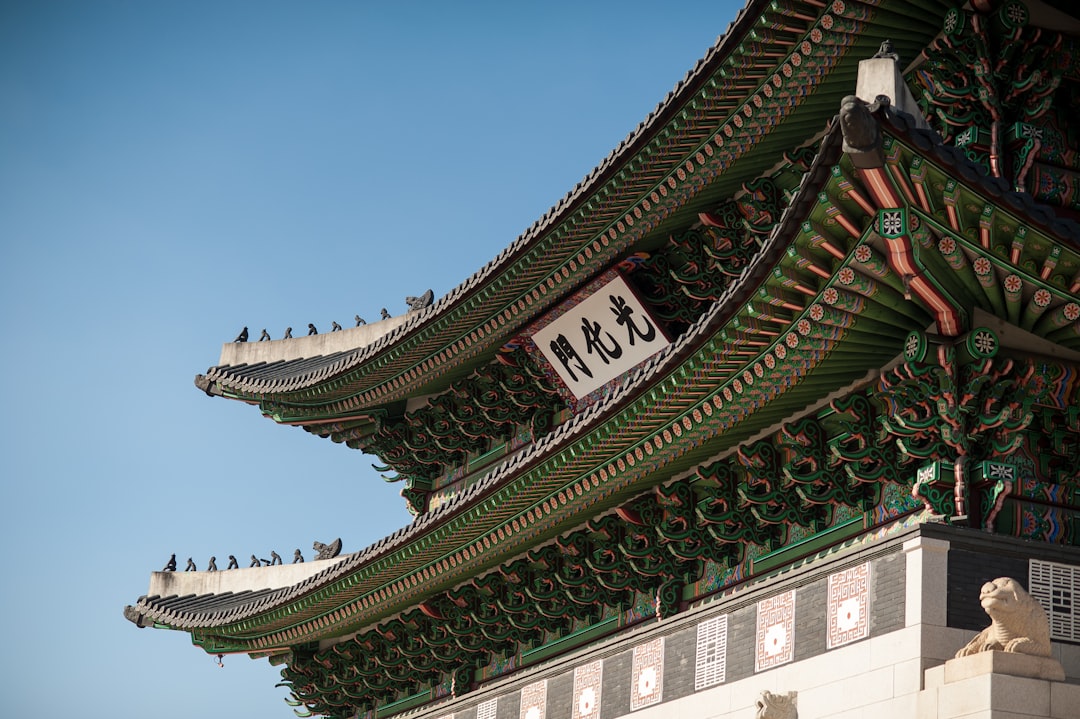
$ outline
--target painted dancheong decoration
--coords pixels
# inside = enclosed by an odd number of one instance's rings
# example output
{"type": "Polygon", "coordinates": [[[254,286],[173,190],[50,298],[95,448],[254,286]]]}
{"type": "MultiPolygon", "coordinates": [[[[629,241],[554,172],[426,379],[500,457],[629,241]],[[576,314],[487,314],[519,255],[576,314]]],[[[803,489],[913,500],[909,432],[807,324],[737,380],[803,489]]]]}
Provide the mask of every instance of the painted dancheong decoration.
{"type": "MultiPolygon", "coordinates": [[[[264,588],[247,601],[216,593],[198,596],[197,611],[177,597],[143,596],[125,612],[133,622],[187,632],[204,651],[270,657],[299,712],[343,719],[380,717],[419,708],[441,717],[443,706],[600,640],[678,621],[692,607],[798,573],[809,558],[847,543],[884,541],[898,527],[937,526],[1073,548],[1080,541],[1080,148],[1075,120],[1080,87],[1078,20],[1050,23],[1046,6],[1016,2],[751,0],[727,32],[647,119],[560,202],[476,274],[435,302],[429,292],[409,299],[406,314],[290,342],[229,343],[229,352],[267,352],[266,362],[221,362],[195,380],[206,394],[252,404],[263,416],[372,456],[385,481],[398,483],[414,524],[286,587],[264,588]],[[339,341],[325,356],[288,356],[289,346],[339,341]]],[[[727,616],[708,618],[699,627],[694,691],[709,691],[738,674],[796,671],[800,617],[816,610],[785,590],[754,599],[763,621],[754,647],[729,657],[727,616]]],[[[855,562],[832,573],[821,643],[834,652],[872,637],[870,566],[855,562]]],[[[575,712],[592,717],[600,707],[668,702],[662,642],[613,681],[635,689],[631,698],[598,691],[608,666],[581,675],[575,712]]],[[[981,648],[1044,646],[1010,622],[995,587],[981,648]]],[[[532,676],[520,693],[521,717],[544,719],[548,682],[532,676]]],[[[252,576],[308,570],[265,566],[252,576]]],[[[174,570],[169,581],[207,579],[174,570]]]]}

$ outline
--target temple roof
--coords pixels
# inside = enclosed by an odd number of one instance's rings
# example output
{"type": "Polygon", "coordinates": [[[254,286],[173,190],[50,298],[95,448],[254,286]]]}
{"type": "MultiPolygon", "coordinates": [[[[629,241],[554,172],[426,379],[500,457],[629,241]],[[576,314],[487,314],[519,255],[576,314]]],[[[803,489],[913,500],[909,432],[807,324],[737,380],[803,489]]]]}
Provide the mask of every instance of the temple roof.
{"type": "MultiPolygon", "coordinates": [[[[378,620],[462,579],[466,559],[470,575],[580,522],[579,511],[566,506],[565,494],[577,495],[593,515],[614,508],[642,489],[641,481],[662,465],[668,478],[737,445],[759,431],[804,411],[822,395],[855,384],[896,356],[905,332],[929,324],[929,317],[883,298],[891,318],[871,320],[855,311],[828,332],[792,331],[751,352],[740,346],[745,336],[726,332],[748,301],[768,284],[804,234],[805,222],[819,209],[826,186],[837,181],[834,169],[842,158],[840,125],[836,122],[821,140],[819,152],[776,228],[749,266],[677,341],[633,372],[617,390],[502,463],[447,503],[424,514],[413,523],[328,569],[286,588],[216,596],[145,596],[127,613],[133,621],[207,633],[200,642],[223,630],[222,640],[264,652],[315,638],[328,622],[343,630],[378,620]],[[607,460],[647,446],[651,460],[607,470],[607,460]],[[762,367],[762,358],[776,358],[777,367],[755,376],[748,370],[762,367]],[[682,440],[672,439],[671,429],[678,427],[682,440]],[[746,385],[730,398],[741,377],[746,385]],[[502,529],[521,522],[519,532],[502,529]],[[605,479],[597,483],[597,467],[605,479]]],[[[942,145],[934,133],[916,129],[903,114],[884,110],[878,115],[887,136],[959,181],[966,192],[1013,212],[1018,220],[1074,250],[1080,249],[1080,228],[984,173],[957,150],[942,145]]],[[[804,317],[812,316],[814,307],[807,303],[804,317]]],[[[1076,359],[1076,342],[1071,350],[1061,350],[1076,359]]],[[[838,264],[833,271],[833,280],[842,273],[838,264]]],[[[342,361],[335,355],[328,368],[342,361]]]]}
{"type": "MultiPolygon", "coordinates": [[[[957,9],[938,1],[752,0],[725,34],[653,113],[568,195],[480,271],[428,308],[331,335],[224,347],[221,362],[195,381],[207,393],[256,404],[271,418],[368,451],[435,455],[430,462],[392,467],[421,498],[414,523],[332,564],[296,570],[262,567],[214,588],[203,573],[155,573],[149,592],[124,613],[135,624],[185,630],[205,651],[282,655],[294,695],[313,711],[354,705],[380,709],[437,681],[467,686],[479,665],[613,621],[633,623],[762,573],[922,509],[967,521],[958,490],[926,477],[952,473],[947,451],[898,449],[903,439],[935,445],[934,421],[948,425],[940,434],[978,436],[992,448],[968,459],[982,492],[972,521],[988,530],[1007,501],[1073,507],[1080,493],[1060,475],[1074,464],[1080,397],[1080,236],[1077,197],[1054,186],[1019,192],[1022,176],[1003,173],[986,136],[942,137],[929,129],[910,94],[895,102],[853,98],[862,60],[881,60],[904,93],[920,82],[927,93],[967,58],[941,37],[957,29],[957,9]],[[624,272],[670,330],[670,344],[581,400],[560,405],[533,365],[527,335],[617,272],[624,272]],[[1025,446],[1046,468],[1015,497],[997,478],[1017,475],[1002,459],[1025,441],[1037,407],[1039,426],[1055,438],[1025,446]],[[510,396],[528,411],[462,428],[483,411],[486,394],[510,396]],[[883,40],[904,58],[922,57],[905,79],[883,40]],[[926,423],[907,434],[904,417],[926,423]]],[[[1037,126],[1014,121],[1008,151],[1029,158],[1036,132],[1045,144],[1043,179],[1072,181],[1080,164],[1057,119],[1037,126]]],[[[1069,82],[1080,84],[1074,61],[1069,82]]]]}
{"type": "Polygon", "coordinates": [[[948,6],[934,1],[883,0],[879,3],[751,0],[712,48],[647,118],[557,204],[483,268],[427,309],[408,315],[404,323],[371,343],[323,357],[213,367],[195,381],[209,393],[260,403],[265,413],[281,422],[304,423],[362,414],[370,408],[445,388],[450,380],[489,358],[524,325],[558,304],[589,277],[629,251],[657,245],[671,230],[693,223],[698,215],[740,191],[742,183],[767,171],[785,153],[820,135],[841,100],[855,88],[858,61],[870,56],[887,39],[903,58],[914,58],[938,30],[948,6]],[[912,4],[919,8],[918,21],[911,22],[912,4]]]}

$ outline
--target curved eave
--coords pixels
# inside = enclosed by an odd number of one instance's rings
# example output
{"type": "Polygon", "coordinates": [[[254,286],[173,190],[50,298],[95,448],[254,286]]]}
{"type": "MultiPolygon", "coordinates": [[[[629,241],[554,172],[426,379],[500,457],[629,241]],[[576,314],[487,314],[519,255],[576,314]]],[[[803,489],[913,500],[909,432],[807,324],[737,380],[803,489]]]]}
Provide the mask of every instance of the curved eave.
{"type": "Polygon", "coordinates": [[[798,1],[781,5],[763,0],[752,0],[708,53],[655,110],[587,178],[491,262],[442,299],[369,346],[328,356],[260,365],[240,365],[212,367],[199,381],[209,393],[262,404],[265,413],[288,422],[295,408],[319,407],[320,417],[340,417],[430,391],[489,356],[524,327],[629,250],[656,241],[673,228],[690,226],[698,214],[738,192],[742,182],[765,173],[782,155],[823,131],[821,119],[832,115],[841,97],[854,89],[858,63],[889,38],[904,57],[914,57],[937,32],[948,5],[928,0],[918,23],[909,20],[910,3],[887,0],[878,3],[798,1]]]}
{"type": "Polygon", "coordinates": [[[799,240],[802,222],[818,205],[818,193],[832,179],[830,168],[840,158],[839,135],[834,132],[823,140],[822,151],[772,237],[735,284],[677,342],[634,372],[618,391],[488,474],[456,499],[314,579],[260,598],[245,610],[229,604],[229,611],[215,616],[203,602],[198,613],[174,610],[175,599],[143,598],[134,609],[161,624],[190,632],[209,650],[265,651],[311,640],[332,625],[338,634],[398,611],[435,592],[581,522],[582,511],[591,515],[616,506],[643,489],[646,480],[654,483],[684,470],[805,408],[821,394],[850,384],[897,353],[904,333],[924,318],[894,327],[888,341],[881,336],[882,325],[870,319],[859,332],[857,317],[848,329],[828,328],[818,339],[790,331],[750,354],[745,351],[742,327],[758,293],[775,294],[776,268],[790,256],[788,248],[799,240]],[[765,372],[766,355],[780,364],[765,372]]]}
{"type": "MultiPolygon", "coordinates": [[[[452,586],[621,503],[649,486],[673,477],[802,412],[828,394],[867,379],[899,352],[907,330],[928,325],[931,313],[916,302],[897,301],[896,278],[882,272],[871,256],[880,240],[870,229],[868,216],[858,219],[864,230],[858,238],[835,229],[829,239],[847,250],[799,310],[782,318],[785,329],[767,342],[769,325],[755,304],[761,296],[780,297],[788,281],[810,283],[806,260],[821,262],[804,222],[821,223],[822,195],[842,201],[843,175],[853,170],[840,153],[837,132],[823,138],[821,153],[767,244],[738,280],[676,343],[638,369],[615,394],[562,426],[473,485],[458,498],[312,579],[253,597],[246,604],[233,597],[143,597],[129,615],[188,632],[209,651],[270,651],[352,631],[416,604],[433,593],[452,586]],[[873,274],[876,265],[881,279],[854,307],[824,299],[853,292],[844,286],[846,269],[857,268],[864,278],[873,274]]],[[[959,153],[934,145],[932,135],[909,131],[902,119],[894,118],[888,136],[936,163],[936,172],[962,179],[962,189],[971,197],[1014,209],[1019,219],[1074,249],[1080,248],[1080,229],[1024,199],[1015,199],[1001,183],[974,171],[959,153]]],[[[1061,292],[1075,301],[1076,289],[1061,292]]]]}

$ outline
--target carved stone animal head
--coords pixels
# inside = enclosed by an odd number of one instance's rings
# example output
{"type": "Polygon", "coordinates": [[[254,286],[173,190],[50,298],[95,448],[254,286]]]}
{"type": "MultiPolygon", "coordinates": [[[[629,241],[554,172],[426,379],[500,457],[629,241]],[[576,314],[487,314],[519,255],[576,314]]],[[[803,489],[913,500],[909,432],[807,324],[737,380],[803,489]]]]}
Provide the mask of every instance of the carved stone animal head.
{"type": "Polygon", "coordinates": [[[1008,617],[1031,613],[1032,605],[1041,611],[1036,602],[1017,581],[1009,577],[1000,577],[984,584],[980,592],[980,604],[989,616],[993,619],[1004,620],[1008,617]]]}
{"type": "Polygon", "coordinates": [[[764,689],[756,702],[757,711],[755,719],[797,719],[797,708],[796,703],[797,693],[793,691],[785,694],[776,694],[764,689]]]}
{"type": "Polygon", "coordinates": [[[955,655],[960,657],[985,651],[1003,651],[1050,657],[1051,651],[1049,627],[1045,612],[1036,600],[1014,578],[1000,577],[984,584],[980,592],[980,604],[993,622],[955,655]]]}

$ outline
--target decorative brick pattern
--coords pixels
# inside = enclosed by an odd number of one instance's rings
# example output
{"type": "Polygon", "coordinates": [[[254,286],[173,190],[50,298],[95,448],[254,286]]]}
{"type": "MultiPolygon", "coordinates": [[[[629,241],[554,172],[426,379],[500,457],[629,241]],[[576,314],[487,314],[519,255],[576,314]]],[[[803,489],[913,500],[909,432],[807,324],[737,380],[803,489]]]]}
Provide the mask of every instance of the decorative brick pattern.
{"type": "Polygon", "coordinates": [[[1032,559],[1029,563],[1029,593],[1040,603],[1047,615],[1052,639],[1070,641],[1080,641],[1080,567],[1032,559]]]}
{"type": "Polygon", "coordinates": [[[526,686],[521,689],[520,714],[518,719],[546,719],[547,699],[547,680],[542,680],[526,686]]]}
{"type": "Polygon", "coordinates": [[[830,575],[828,581],[827,618],[828,625],[827,648],[832,649],[869,636],[870,600],[870,566],[868,562],[830,575]]]}
{"type": "Polygon", "coordinates": [[[697,636],[697,648],[695,662],[695,691],[716,684],[724,683],[726,676],[727,642],[727,614],[721,616],[705,620],[698,625],[697,636]]]}
{"type": "Polygon", "coordinates": [[[602,674],[603,662],[599,660],[576,668],[574,672],[572,719],[599,719],[600,715],[602,687],[602,674]]]}
{"type": "Polygon", "coordinates": [[[790,662],[794,656],[794,643],[795,589],[761,601],[757,602],[755,673],[790,662]]]}
{"type": "Polygon", "coordinates": [[[635,647],[633,653],[631,692],[630,706],[632,711],[660,702],[662,698],[663,689],[664,647],[664,638],[660,637],[635,647]]]}
{"type": "Polygon", "coordinates": [[[497,713],[498,698],[496,697],[478,705],[476,712],[476,719],[496,719],[497,713]]]}

